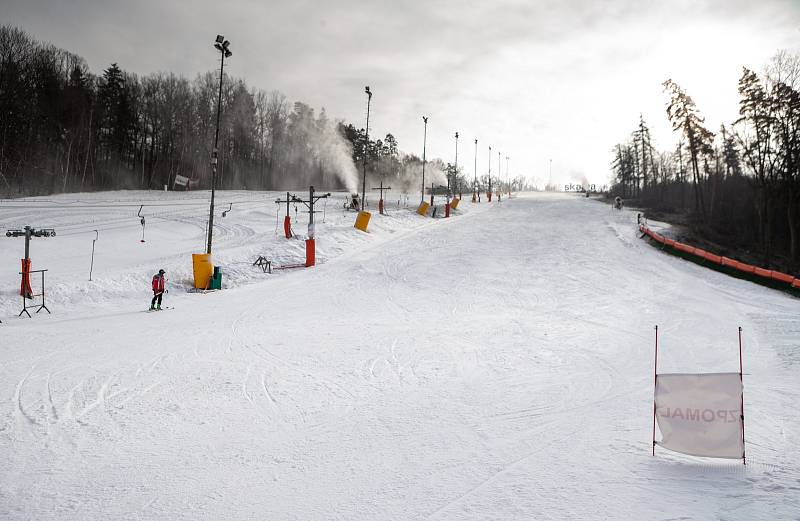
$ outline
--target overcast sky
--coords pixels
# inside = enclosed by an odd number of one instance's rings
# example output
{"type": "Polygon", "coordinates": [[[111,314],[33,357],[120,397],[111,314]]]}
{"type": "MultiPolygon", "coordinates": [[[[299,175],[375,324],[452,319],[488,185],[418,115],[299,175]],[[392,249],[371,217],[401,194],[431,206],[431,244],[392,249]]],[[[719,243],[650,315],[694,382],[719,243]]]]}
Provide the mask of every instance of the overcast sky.
{"type": "Polygon", "coordinates": [[[373,137],[393,131],[403,151],[422,154],[423,115],[428,115],[428,155],[452,161],[455,150],[454,132],[460,132],[459,161],[473,173],[474,138],[478,138],[478,175],[487,172],[488,146],[493,148],[492,173],[497,171],[497,150],[510,159],[511,172],[546,181],[551,157],[554,180],[565,182],[585,176],[591,183],[607,183],[612,147],[635,129],[640,111],[653,130],[657,147],[671,149],[677,141],[666,120],[662,81],[671,77],[690,92],[713,131],[737,117],[737,84],[742,65],[760,71],[777,49],[799,50],[800,42],[800,0],[649,1],[645,0],[598,1],[450,0],[292,1],[246,0],[171,2],[155,0],[0,0],[0,23],[19,26],[37,38],[84,56],[95,74],[117,61],[123,69],[140,74],[168,70],[190,77],[215,67],[217,56],[211,44],[218,33],[230,40],[233,53],[227,73],[246,79],[250,86],[283,91],[291,101],[299,100],[363,127],[366,107],[365,84],[373,91],[370,126],[373,137]]]}

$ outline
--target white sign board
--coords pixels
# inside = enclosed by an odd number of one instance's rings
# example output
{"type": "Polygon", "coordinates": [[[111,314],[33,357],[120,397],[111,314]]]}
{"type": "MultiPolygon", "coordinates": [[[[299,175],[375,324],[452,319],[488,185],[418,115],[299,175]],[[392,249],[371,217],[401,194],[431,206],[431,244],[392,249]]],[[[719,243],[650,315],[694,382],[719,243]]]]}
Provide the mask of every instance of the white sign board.
{"type": "Polygon", "coordinates": [[[744,448],[742,433],[742,384],[740,373],[712,373],[708,374],[657,374],[655,393],[656,417],[663,439],[656,444],[673,451],[696,456],[738,459],[743,458],[744,448]]]}
{"type": "Polygon", "coordinates": [[[175,176],[174,184],[180,186],[187,186],[189,182],[189,178],[184,176],[178,175],[175,176]]]}

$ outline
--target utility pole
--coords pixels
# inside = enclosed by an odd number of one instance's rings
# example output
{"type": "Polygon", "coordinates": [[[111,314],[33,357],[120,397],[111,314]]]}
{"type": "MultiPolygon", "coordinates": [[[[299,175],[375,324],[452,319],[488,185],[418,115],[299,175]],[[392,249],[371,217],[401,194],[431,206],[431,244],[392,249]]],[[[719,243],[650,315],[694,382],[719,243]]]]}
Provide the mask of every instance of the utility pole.
{"type": "Polygon", "coordinates": [[[363,165],[362,191],[361,204],[361,211],[365,211],[365,191],[366,181],[367,163],[369,144],[369,125],[370,107],[372,94],[369,86],[365,86],[365,92],[368,97],[367,111],[366,124],[364,152],[363,165]]]}
{"type": "Polygon", "coordinates": [[[427,127],[428,117],[424,115],[422,118],[424,122],[424,130],[423,153],[422,178],[422,184],[421,203],[424,202],[425,178],[426,153],[426,145],[427,127]]]}
{"type": "Polygon", "coordinates": [[[224,39],[223,35],[217,35],[214,47],[221,52],[221,60],[219,81],[218,102],[214,145],[212,153],[212,172],[211,195],[208,225],[207,250],[206,253],[211,255],[212,249],[213,227],[216,178],[218,159],[218,146],[221,106],[224,59],[233,55],[229,49],[230,42],[224,39]]]}

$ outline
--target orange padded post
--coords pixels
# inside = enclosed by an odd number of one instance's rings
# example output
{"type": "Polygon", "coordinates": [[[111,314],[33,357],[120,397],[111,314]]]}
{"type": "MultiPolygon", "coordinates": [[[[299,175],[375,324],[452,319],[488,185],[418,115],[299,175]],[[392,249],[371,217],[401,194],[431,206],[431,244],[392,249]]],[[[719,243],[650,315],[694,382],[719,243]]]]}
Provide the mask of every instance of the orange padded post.
{"type": "Polygon", "coordinates": [[[305,267],[311,267],[315,265],[315,239],[308,239],[304,242],[306,242],[306,258],[305,267]]]}
{"type": "Polygon", "coordinates": [[[291,232],[291,221],[290,216],[286,215],[284,219],[284,227],[285,237],[288,239],[292,237],[291,232]]]}
{"type": "Polygon", "coordinates": [[[32,298],[32,288],[30,280],[31,263],[31,259],[21,259],[22,265],[22,275],[20,291],[20,295],[26,298],[32,298]]]}

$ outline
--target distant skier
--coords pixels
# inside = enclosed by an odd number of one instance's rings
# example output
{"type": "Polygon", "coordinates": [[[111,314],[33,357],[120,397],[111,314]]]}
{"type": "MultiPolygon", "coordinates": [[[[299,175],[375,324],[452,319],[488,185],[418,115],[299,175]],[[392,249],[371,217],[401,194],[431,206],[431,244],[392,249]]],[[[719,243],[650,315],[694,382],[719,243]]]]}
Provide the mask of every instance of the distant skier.
{"type": "Polygon", "coordinates": [[[162,297],[165,292],[165,276],[164,278],[165,271],[161,268],[158,273],[152,277],[152,288],[154,296],[151,302],[150,310],[161,310],[162,297]]]}
{"type": "Polygon", "coordinates": [[[623,201],[621,197],[620,196],[616,196],[614,200],[614,205],[613,207],[618,210],[621,210],[623,206],[623,201]]]}

